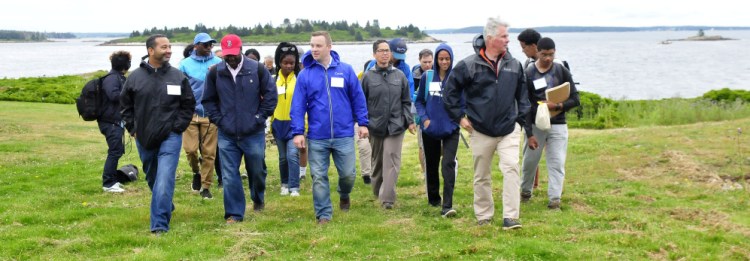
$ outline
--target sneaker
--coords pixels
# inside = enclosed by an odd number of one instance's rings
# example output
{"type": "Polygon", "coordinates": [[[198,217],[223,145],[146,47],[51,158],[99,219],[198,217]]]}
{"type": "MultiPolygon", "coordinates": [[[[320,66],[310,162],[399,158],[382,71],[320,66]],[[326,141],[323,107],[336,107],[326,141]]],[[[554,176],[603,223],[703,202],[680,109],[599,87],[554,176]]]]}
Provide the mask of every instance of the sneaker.
{"type": "Polygon", "coordinates": [[[478,226],[483,226],[488,225],[492,222],[491,221],[490,219],[481,219],[483,220],[479,220],[477,223],[478,226]]]}
{"type": "Polygon", "coordinates": [[[124,189],[120,187],[115,184],[110,187],[103,187],[103,191],[105,192],[114,193],[122,193],[126,191],[124,189]]]}
{"type": "Polygon", "coordinates": [[[457,212],[457,211],[453,209],[449,209],[447,210],[443,210],[442,213],[442,217],[447,218],[453,217],[456,216],[457,212]]]}
{"type": "Polygon", "coordinates": [[[241,178],[246,180],[247,178],[248,180],[248,174],[246,173],[241,173],[241,178]]]}
{"type": "Polygon", "coordinates": [[[340,209],[345,212],[349,211],[351,203],[349,198],[345,199],[340,199],[340,209]]]}
{"type": "Polygon", "coordinates": [[[289,195],[290,191],[289,192],[289,188],[284,185],[282,185],[280,194],[283,196],[285,195],[289,195]]]}
{"type": "Polygon", "coordinates": [[[552,199],[554,200],[550,200],[547,207],[552,210],[560,210],[560,207],[561,203],[560,199],[552,199]]]}
{"type": "Polygon", "coordinates": [[[503,221],[503,230],[520,229],[522,226],[519,220],[517,219],[508,218],[504,218],[503,221]]]}
{"type": "Polygon", "coordinates": [[[124,185],[119,182],[115,182],[117,183],[114,184],[112,185],[120,188],[123,188],[124,190],[124,185]]]}
{"type": "Polygon", "coordinates": [[[299,197],[300,195],[298,191],[292,191],[290,194],[291,197],[299,197]]]}
{"type": "Polygon", "coordinates": [[[155,237],[159,237],[165,234],[166,233],[168,232],[164,230],[154,230],[156,231],[151,231],[152,235],[157,236],[155,237]]]}
{"type": "Polygon", "coordinates": [[[203,199],[211,199],[213,198],[211,193],[210,193],[209,189],[204,189],[202,190],[201,190],[200,194],[203,199]]]}
{"type": "Polygon", "coordinates": [[[362,176],[364,184],[371,184],[371,177],[369,176],[362,176]]]}
{"type": "Polygon", "coordinates": [[[384,202],[382,205],[383,208],[388,210],[393,209],[394,205],[393,207],[393,203],[388,202],[384,202]]]}
{"type": "Polygon", "coordinates": [[[240,222],[240,221],[231,217],[226,219],[226,224],[229,225],[230,225],[240,222]]]}
{"type": "Polygon", "coordinates": [[[324,225],[329,223],[330,221],[330,219],[324,218],[320,218],[322,219],[318,219],[317,224],[320,225],[324,225]]]}
{"type": "Polygon", "coordinates": [[[253,203],[253,210],[256,212],[262,212],[264,208],[265,204],[263,203],[257,204],[259,203],[253,203]]]}
{"type": "Polygon", "coordinates": [[[300,171],[299,178],[301,180],[305,179],[306,175],[306,167],[300,167],[300,171]]]}
{"type": "Polygon", "coordinates": [[[532,193],[529,191],[524,191],[522,192],[521,193],[521,202],[529,202],[532,196],[532,193]]]}
{"type": "Polygon", "coordinates": [[[199,173],[194,173],[192,181],[192,190],[196,192],[198,192],[201,188],[201,177],[199,173]]]}

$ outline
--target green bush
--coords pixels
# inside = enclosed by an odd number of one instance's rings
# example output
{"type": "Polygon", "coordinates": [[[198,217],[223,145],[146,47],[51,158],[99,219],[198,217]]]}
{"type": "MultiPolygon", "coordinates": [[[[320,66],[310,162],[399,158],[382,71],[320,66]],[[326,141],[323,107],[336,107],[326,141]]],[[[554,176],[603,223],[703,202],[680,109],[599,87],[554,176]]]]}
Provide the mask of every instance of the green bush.
{"type": "Polygon", "coordinates": [[[83,75],[67,75],[55,77],[31,77],[15,79],[0,79],[0,100],[11,101],[40,102],[51,103],[70,104],[75,103],[75,99],[80,95],[80,92],[86,82],[95,77],[99,77],[104,75],[107,71],[99,71],[94,73],[83,75]]]}
{"type": "Polygon", "coordinates": [[[745,102],[750,102],[750,91],[744,90],[731,90],[728,88],[724,88],[719,90],[713,90],[709,91],[702,96],[703,98],[718,102],[733,102],[739,99],[745,102]]]}

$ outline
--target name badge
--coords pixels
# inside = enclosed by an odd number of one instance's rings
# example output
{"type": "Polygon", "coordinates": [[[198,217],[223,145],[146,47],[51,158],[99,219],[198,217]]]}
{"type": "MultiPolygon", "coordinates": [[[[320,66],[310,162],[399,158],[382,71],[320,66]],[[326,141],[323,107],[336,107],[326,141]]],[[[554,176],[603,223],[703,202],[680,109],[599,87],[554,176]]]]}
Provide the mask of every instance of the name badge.
{"type": "Polygon", "coordinates": [[[167,85],[167,94],[170,95],[181,95],[181,86],[179,85],[167,85]]]}
{"type": "Polygon", "coordinates": [[[429,85],[428,91],[431,92],[440,92],[441,90],[442,82],[430,82],[429,85]]]}
{"type": "Polygon", "coordinates": [[[536,90],[547,87],[547,83],[545,78],[543,77],[539,79],[533,81],[534,86],[536,90]]]}
{"type": "Polygon", "coordinates": [[[344,79],[341,77],[331,77],[331,87],[343,88],[344,86],[344,79]]]}
{"type": "Polygon", "coordinates": [[[277,90],[278,95],[282,95],[286,93],[286,87],[284,86],[279,86],[278,85],[277,90]]]}

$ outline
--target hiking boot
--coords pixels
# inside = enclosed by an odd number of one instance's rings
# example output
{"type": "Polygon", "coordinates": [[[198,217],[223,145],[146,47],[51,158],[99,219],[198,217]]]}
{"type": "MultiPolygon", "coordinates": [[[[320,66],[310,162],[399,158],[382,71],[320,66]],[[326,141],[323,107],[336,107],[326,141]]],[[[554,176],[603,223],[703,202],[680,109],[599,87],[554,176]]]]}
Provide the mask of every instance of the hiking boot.
{"type": "Polygon", "coordinates": [[[253,210],[256,212],[262,212],[264,208],[265,204],[263,203],[253,203],[253,210]]]}
{"type": "Polygon", "coordinates": [[[201,188],[201,175],[198,173],[194,173],[192,180],[192,186],[191,186],[193,191],[198,192],[201,188]]]}
{"type": "Polygon", "coordinates": [[[120,183],[118,183],[109,187],[102,187],[104,192],[113,193],[122,193],[126,190],[116,185],[120,183]]]}
{"type": "Polygon", "coordinates": [[[552,210],[560,210],[561,204],[561,203],[560,199],[554,199],[550,200],[547,207],[552,210]]]}
{"type": "Polygon", "coordinates": [[[508,218],[504,218],[503,221],[503,230],[518,229],[522,227],[522,226],[519,220],[517,219],[508,218]]]}
{"type": "Polygon", "coordinates": [[[477,223],[478,226],[482,226],[489,225],[491,224],[491,220],[489,219],[481,219],[483,220],[479,220],[477,223]]]}
{"type": "Polygon", "coordinates": [[[371,177],[369,176],[364,176],[362,177],[364,184],[371,184],[371,177]]]}
{"type": "Polygon", "coordinates": [[[343,199],[340,199],[340,209],[345,212],[348,212],[350,208],[351,203],[349,198],[345,199],[341,198],[343,199]]]}
{"type": "Polygon", "coordinates": [[[382,202],[382,206],[383,208],[388,210],[393,209],[394,205],[393,207],[393,203],[388,202],[384,202],[383,204],[382,202]]]}
{"type": "Polygon", "coordinates": [[[200,196],[204,199],[211,199],[213,198],[211,193],[210,193],[209,189],[203,189],[202,191],[201,189],[200,196]]]}
{"type": "Polygon", "coordinates": [[[532,196],[532,192],[528,191],[524,191],[522,192],[521,193],[521,202],[525,203],[530,201],[530,200],[532,196]]]}
{"type": "Polygon", "coordinates": [[[320,225],[324,225],[329,223],[330,221],[330,219],[324,218],[320,218],[319,220],[318,218],[317,224],[320,225]]]}
{"type": "Polygon", "coordinates": [[[443,210],[441,214],[443,218],[448,218],[453,217],[457,215],[457,211],[453,209],[445,209],[447,210],[443,210]]]}

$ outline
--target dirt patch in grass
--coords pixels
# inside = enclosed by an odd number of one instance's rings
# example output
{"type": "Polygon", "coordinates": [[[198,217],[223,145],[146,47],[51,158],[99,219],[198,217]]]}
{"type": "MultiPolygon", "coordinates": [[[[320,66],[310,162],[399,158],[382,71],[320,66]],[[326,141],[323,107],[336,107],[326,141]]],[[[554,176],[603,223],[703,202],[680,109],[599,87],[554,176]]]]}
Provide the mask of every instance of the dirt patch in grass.
{"type": "Polygon", "coordinates": [[[680,151],[668,150],[663,152],[653,160],[641,166],[633,168],[622,168],[615,170],[620,174],[623,179],[630,180],[643,180],[666,179],[671,179],[676,175],[679,179],[684,179],[703,184],[712,187],[719,188],[723,183],[723,179],[710,167],[695,160],[692,156],[680,151]]]}
{"type": "Polygon", "coordinates": [[[702,228],[710,228],[723,230],[727,232],[733,232],[740,233],[750,238],[750,229],[744,227],[731,222],[730,216],[722,212],[714,210],[706,211],[698,209],[691,209],[679,208],[677,209],[672,209],[667,211],[667,214],[671,217],[677,220],[689,222],[699,222],[702,228]]]}

